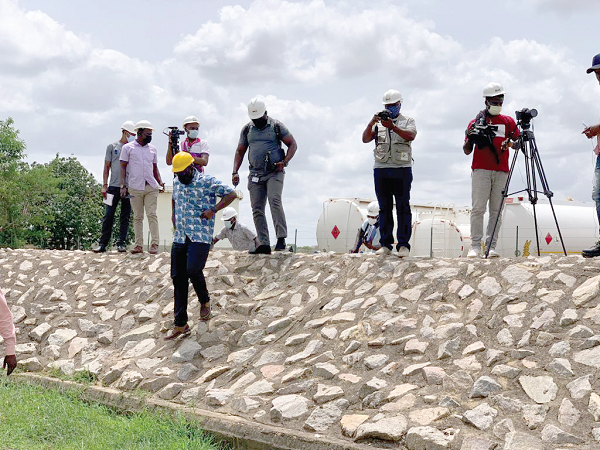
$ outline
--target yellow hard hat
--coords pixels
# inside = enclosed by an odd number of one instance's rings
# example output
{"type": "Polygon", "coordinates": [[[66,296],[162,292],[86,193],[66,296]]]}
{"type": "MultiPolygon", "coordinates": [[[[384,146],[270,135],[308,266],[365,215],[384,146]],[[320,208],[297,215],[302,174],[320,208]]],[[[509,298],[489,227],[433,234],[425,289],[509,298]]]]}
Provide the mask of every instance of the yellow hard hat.
{"type": "Polygon", "coordinates": [[[190,153],[181,151],[174,156],[172,162],[172,172],[176,173],[184,171],[188,167],[194,162],[194,157],[190,153]]]}

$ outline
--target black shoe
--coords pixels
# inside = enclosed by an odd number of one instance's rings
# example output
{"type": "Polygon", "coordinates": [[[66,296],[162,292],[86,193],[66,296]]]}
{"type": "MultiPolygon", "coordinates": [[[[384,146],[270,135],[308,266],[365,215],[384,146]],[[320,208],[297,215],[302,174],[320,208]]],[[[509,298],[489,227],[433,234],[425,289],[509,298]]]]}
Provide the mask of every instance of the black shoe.
{"type": "Polygon", "coordinates": [[[275,251],[282,251],[286,249],[286,245],[285,238],[278,238],[277,242],[274,248],[275,251]]]}
{"type": "Polygon", "coordinates": [[[600,241],[598,241],[594,246],[588,249],[584,249],[581,253],[583,257],[589,258],[596,257],[600,256],[600,241]]]}
{"type": "Polygon", "coordinates": [[[271,254],[271,249],[269,245],[260,245],[253,251],[249,251],[249,254],[271,254]]]}
{"type": "Polygon", "coordinates": [[[103,246],[100,245],[96,247],[91,250],[95,253],[101,253],[106,252],[106,248],[103,246]]]}
{"type": "Polygon", "coordinates": [[[125,244],[117,244],[117,248],[118,252],[125,252],[127,251],[126,246],[125,244]]]}

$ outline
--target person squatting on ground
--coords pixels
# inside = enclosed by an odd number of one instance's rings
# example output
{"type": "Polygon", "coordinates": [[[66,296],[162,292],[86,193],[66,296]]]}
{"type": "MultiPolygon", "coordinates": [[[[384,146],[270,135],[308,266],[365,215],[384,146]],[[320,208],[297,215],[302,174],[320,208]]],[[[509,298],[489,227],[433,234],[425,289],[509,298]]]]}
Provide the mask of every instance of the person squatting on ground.
{"type": "Polygon", "coordinates": [[[200,320],[208,320],[211,315],[210,300],[203,271],[211,246],[214,227],[214,217],[216,212],[227,206],[237,197],[235,191],[212,176],[203,174],[193,166],[194,159],[189,153],[181,152],[173,157],[173,171],[176,175],[173,184],[173,192],[172,203],[173,207],[172,222],[175,230],[171,255],[171,273],[174,289],[174,328],[166,340],[171,340],[189,333],[188,316],[187,312],[189,281],[191,281],[200,303],[200,320]],[[217,197],[222,198],[217,204],[217,197]]]}
{"type": "Polygon", "coordinates": [[[11,374],[17,365],[17,361],[15,352],[16,338],[15,329],[12,315],[9,309],[3,292],[0,289],[0,334],[3,338],[5,343],[5,349],[6,355],[4,359],[2,369],[7,368],[7,376],[11,374]]]}
{"type": "Polygon", "coordinates": [[[220,231],[213,239],[213,244],[216,244],[219,240],[228,239],[233,249],[237,251],[247,251],[252,252],[258,247],[256,234],[246,226],[237,220],[237,211],[232,207],[228,207],[223,209],[222,218],[225,226],[220,231]]]}
{"type": "Polygon", "coordinates": [[[495,249],[502,218],[498,217],[501,211],[503,199],[503,192],[508,178],[509,168],[509,148],[520,133],[515,122],[511,117],[500,114],[504,100],[505,90],[497,83],[491,82],[484,88],[483,93],[486,108],[478,113],[476,117],[469,122],[465,135],[463,150],[466,155],[473,153],[472,166],[472,209],[470,218],[471,234],[471,248],[468,253],[467,258],[480,257],[482,251],[481,242],[483,238],[483,220],[486,209],[489,203],[489,213],[486,243],[489,247],[489,257],[499,257],[495,249]],[[498,218],[494,237],[491,234],[498,218]]]}
{"type": "MultiPolygon", "coordinates": [[[[590,139],[596,136],[596,144],[594,151],[596,158],[592,191],[592,198],[594,201],[596,206],[597,216],[600,224],[600,140],[597,138],[600,133],[600,123],[589,127],[586,127],[582,133],[586,135],[586,137],[590,139]]],[[[600,82],[600,54],[596,54],[593,58],[591,67],[586,70],[587,74],[594,72],[599,84],[600,82]]],[[[582,256],[587,257],[595,257],[600,256],[600,239],[592,248],[582,250],[582,256]]]]}
{"type": "Polygon", "coordinates": [[[101,236],[99,240],[98,246],[92,250],[96,253],[105,252],[110,243],[115,213],[120,200],[121,206],[119,228],[119,236],[116,242],[118,252],[125,252],[131,211],[130,198],[121,198],[120,189],[122,182],[121,177],[122,173],[121,168],[120,156],[123,145],[132,142],[135,138],[135,124],[131,121],[125,121],[121,127],[122,135],[120,140],[107,146],[103,174],[103,178],[102,195],[106,202],[105,214],[103,218],[101,236]]]}
{"type": "Polygon", "coordinates": [[[287,225],[282,202],[285,168],[296,152],[297,144],[294,138],[285,125],[277,120],[268,116],[265,103],[261,100],[254,98],[248,104],[248,114],[251,121],[242,128],[238,145],[235,154],[233,166],[232,181],[233,185],[237,186],[240,180],[238,172],[247,150],[250,170],[248,183],[248,187],[256,232],[259,245],[252,253],[259,254],[271,254],[268,225],[265,214],[265,206],[268,199],[277,239],[274,251],[286,250],[287,225]],[[282,149],[281,141],[287,146],[287,153],[282,149]]]}
{"type": "Polygon", "coordinates": [[[374,181],[376,195],[380,209],[379,217],[381,238],[381,248],[375,253],[387,255],[392,253],[394,241],[393,232],[394,225],[393,208],[395,198],[396,206],[397,232],[397,256],[404,257],[409,255],[411,234],[412,218],[410,207],[410,192],[412,180],[412,151],[411,144],[417,133],[416,126],[413,118],[402,115],[400,111],[403,99],[399,91],[395,90],[388,90],[383,97],[383,103],[385,110],[374,115],[363,132],[362,139],[365,144],[375,140],[374,159],[374,181]]]}
{"type": "Polygon", "coordinates": [[[153,127],[148,120],[141,120],[134,126],[137,136],[136,140],[123,146],[121,152],[120,158],[122,170],[122,181],[120,193],[121,197],[126,198],[128,194],[131,195],[131,204],[134,215],[135,246],[131,253],[143,253],[143,221],[145,208],[151,235],[151,244],[149,252],[153,254],[158,253],[159,237],[159,230],[157,214],[157,202],[159,191],[165,189],[157,165],[157,149],[151,144],[153,127]]]}
{"type": "Polygon", "coordinates": [[[355,246],[350,252],[353,253],[358,253],[362,245],[363,245],[369,249],[376,251],[381,248],[380,240],[379,205],[375,200],[367,205],[367,219],[358,230],[355,246]]]}
{"type": "MultiPolygon", "coordinates": [[[[189,116],[183,120],[183,127],[187,135],[186,139],[179,143],[179,147],[178,151],[182,151],[190,153],[194,158],[194,167],[202,173],[204,172],[204,167],[208,164],[210,148],[208,142],[198,137],[200,122],[195,116],[189,116]]],[[[174,155],[172,147],[171,139],[169,139],[168,147],[166,157],[166,164],[170,166],[174,155]]],[[[168,135],[171,136],[172,130],[168,135]]]]}

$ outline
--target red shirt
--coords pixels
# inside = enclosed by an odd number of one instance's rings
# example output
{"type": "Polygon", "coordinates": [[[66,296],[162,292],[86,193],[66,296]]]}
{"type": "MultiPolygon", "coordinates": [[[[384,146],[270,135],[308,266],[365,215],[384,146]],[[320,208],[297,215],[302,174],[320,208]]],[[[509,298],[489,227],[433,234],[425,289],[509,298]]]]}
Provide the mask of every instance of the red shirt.
{"type": "MultiPolygon", "coordinates": [[[[509,172],[509,163],[508,165],[509,154],[509,150],[501,151],[501,144],[508,138],[514,141],[520,134],[515,122],[511,117],[503,115],[498,115],[494,116],[486,114],[487,123],[498,127],[493,138],[493,143],[501,163],[498,163],[492,149],[487,146],[480,148],[476,145],[474,146],[472,166],[471,169],[480,169],[509,172]]],[[[469,122],[468,128],[475,122],[475,118],[469,122]]]]}

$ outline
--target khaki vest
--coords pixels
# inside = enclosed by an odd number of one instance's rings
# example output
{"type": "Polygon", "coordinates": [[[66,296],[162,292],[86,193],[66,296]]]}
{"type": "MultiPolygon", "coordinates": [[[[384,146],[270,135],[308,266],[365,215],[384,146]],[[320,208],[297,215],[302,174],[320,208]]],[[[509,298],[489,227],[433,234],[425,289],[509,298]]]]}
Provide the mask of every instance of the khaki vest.
{"type": "MultiPolygon", "coordinates": [[[[412,158],[411,142],[404,139],[397,134],[389,130],[380,124],[376,124],[376,146],[374,150],[375,161],[379,162],[395,164],[399,165],[408,163],[410,165],[412,158]]],[[[406,128],[408,124],[408,119],[400,114],[393,122],[398,127],[406,128]]]]}

